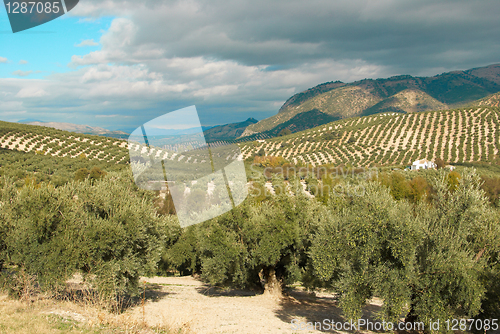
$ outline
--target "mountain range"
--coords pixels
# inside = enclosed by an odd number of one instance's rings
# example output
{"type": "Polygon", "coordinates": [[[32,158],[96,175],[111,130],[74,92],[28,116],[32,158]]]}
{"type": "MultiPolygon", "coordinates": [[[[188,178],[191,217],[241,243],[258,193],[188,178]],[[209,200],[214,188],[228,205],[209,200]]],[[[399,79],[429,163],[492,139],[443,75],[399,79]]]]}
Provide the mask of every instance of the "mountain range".
{"type": "Polygon", "coordinates": [[[276,115],[248,126],[243,133],[242,137],[258,134],[275,135],[285,128],[295,132],[320,125],[321,119],[326,123],[331,122],[331,118],[340,119],[386,112],[408,113],[435,110],[443,110],[463,106],[489,95],[500,91],[500,63],[488,66],[461,71],[455,71],[444,73],[431,77],[415,77],[408,75],[395,76],[385,79],[366,79],[350,83],[345,83],[338,81],[324,83],[292,96],[285,102],[276,115]],[[313,110],[315,117],[305,117],[313,110]]]}
{"type": "MultiPolygon", "coordinates": [[[[230,140],[247,141],[258,139],[276,137],[286,129],[294,133],[309,129],[338,120],[387,112],[410,113],[437,110],[446,110],[466,106],[471,103],[496,103],[497,107],[500,101],[492,102],[489,96],[500,91],[500,63],[462,71],[447,72],[431,77],[416,77],[408,75],[401,75],[383,79],[366,79],[349,83],[334,81],[321,84],[294,95],[283,104],[276,115],[260,121],[250,118],[241,122],[202,128],[207,142],[230,140]],[[486,101],[480,101],[486,97],[486,101]]],[[[111,131],[103,128],[66,123],[26,120],[20,122],[25,124],[45,126],[67,131],[126,139],[129,131],[111,131]]]]}
{"type": "Polygon", "coordinates": [[[56,122],[46,122],[30,120],[18,121],[24,124],[40,126],[48,127],[71,132],[103,136],[121,139],[125,139],[128,138],[128,133],[121,131],[112,131],[99,127],[95,127],[86,125],[82,125],[70,123],[56,122]]]}

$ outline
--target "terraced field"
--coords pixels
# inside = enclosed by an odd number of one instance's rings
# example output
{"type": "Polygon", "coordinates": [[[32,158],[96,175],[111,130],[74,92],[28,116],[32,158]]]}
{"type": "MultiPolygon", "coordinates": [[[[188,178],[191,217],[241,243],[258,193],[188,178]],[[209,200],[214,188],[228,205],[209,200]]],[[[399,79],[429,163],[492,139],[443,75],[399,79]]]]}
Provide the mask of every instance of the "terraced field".
{"type": "Polygon", "coordinates": [[[122,140],[91,135],[79,134],[39,126],[18,124],[5,122],[0,122],[0,147],[8,149],[29,152],[34,151],[40,154],[49,155],[60,157],[69,157],[76,158],[83,157],[90,160],[97,160],[109,162],[122,163],[128,162],[128,151],[127,142],[122,140]]]}
{"type": "Polygon", "coordinates": [[[500,143],[500,108],[490,106],[485,102],[484,106],[447,110],[405,114],[395,113],[386,113],[337,121],[309,130],[282,137],[240,144],[245,158],[255,155],[262,149],[267,156],[280,156],[294,163],[310,164],[314,166],[325,164],[350,164],[354,166],[387,165],[408,165],[418,159],[430,159],[441,158],[451,163],[464,162],[489,161],[498,154],[500,143]]]}
{"type": "MultiPolygon", "coordinates": [[[[193,164],[195,169],[201,164],[211,160],[206,156],[208,152],[205,147],[194,149],[201,144],[197,142],[185,142],[181,145],[163,145],[159,147],[147,147],[139,142],[129,143],[125,140],[75,133],[39,126],[4,122],[0,122],[0,147],[7,149],[25,152],[30,152],[57,157],[82,158],[113,163],[129,163],[130,152],[132,152],[132,158],[141,161],[145,161],[151,158],[170,160],[169,169],[176,168],[185,173],[185,163],[193,164]]],[[[230,156],[233,161],[236,157],[238,152],[236,145],[226,145],[223,141],[210,144],[215,165],[222,165],[230,156]]]]}

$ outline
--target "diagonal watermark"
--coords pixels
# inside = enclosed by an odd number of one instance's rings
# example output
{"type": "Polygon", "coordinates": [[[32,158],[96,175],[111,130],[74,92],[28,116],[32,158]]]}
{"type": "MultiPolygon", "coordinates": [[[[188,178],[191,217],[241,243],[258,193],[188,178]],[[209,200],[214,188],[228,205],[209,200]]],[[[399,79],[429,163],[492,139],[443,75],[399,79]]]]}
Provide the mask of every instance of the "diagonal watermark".
{"type": "Polygon", "coordinates": [[[163,115],[148,122],[135,130],[129,137],[129,148],[130,160],[135,182],[138,187],[148,190],[166,190],[171,195],[181,227],[197,224],[220,215],[241,204],[248,194],[246,174],[240,149],[237,145],[221,143],[207,145],[195,106],[192,106],[163,115]]]}

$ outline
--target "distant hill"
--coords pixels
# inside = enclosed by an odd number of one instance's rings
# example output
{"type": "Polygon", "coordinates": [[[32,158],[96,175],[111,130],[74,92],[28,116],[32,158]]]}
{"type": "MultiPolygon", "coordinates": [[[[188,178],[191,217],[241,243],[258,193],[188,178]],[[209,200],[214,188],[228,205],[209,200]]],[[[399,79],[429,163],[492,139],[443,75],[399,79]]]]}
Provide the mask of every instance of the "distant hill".
{"type": "Polygon", "coordinates": [[[23,121],[20,121],[20,123],[31,125],[41,126],[53,128],[66,131],[78,133],[96,135],[124,139],[128,138],[128,134],[122,131],[112,131],[99,127],[94,127],[86,125],[82,125],[69,123],[55,122],[50,122],[32,121],[27,120],[23,121]]]}
{"type": "Polygon", "coordinates": [[[254,124],[258,122],[255,118],[249,118],[245,121],[241,122],[222,125],[212,127],[208,129],[204,130],[205,139],[207,142],[224,141],[228,141],[233,140],[241,136],[245,129],[250,125],[254,124]]]}
{"type": "Polygon", "coordinates": [[[258,133],[264,133],[290,120],[298,114],[315,109],[335,117],[344,118],[373,114],[383,112],[415,112],[453,108],[465,105],[494,93],[500,92],[500,63],[489,66],[462,71],[453,71],[430,77],[415,77],[408,75],[402,75],[384,79],[366,79],[350,83],[334,82],[325,83],[297,94],[288,99],[276,115],[249,126],[241,136],[247,136],[258,133]]]}
{"type": "Polygon", "coordinates": [[[472,103],[473,106],[485,106],[500,107],[500,93],[496,93],[488,96],[472,103]]]}
{"type": "MultiPolygon", "coordinates": [[[[260,142],[246,142],[240,144],[245,159],[254,156],[262,149],[268,156],[280,156],[296,164],[309,164],[316,166],[324,164],[360,166],[365,167],[377,165],[408,165],[418,159],[432,160],[439,158],[451,163],[484,162],[495,160],[500,152],[500,108],[485,105],[473,107],[469,106],[455,109],[402,114],[393,112],[380,113],[367,116],[344,119],[282,137],[270,138],[260,142]]],[[[490,96],[490,100],[498,99],[500,94],[490,96]]]]}

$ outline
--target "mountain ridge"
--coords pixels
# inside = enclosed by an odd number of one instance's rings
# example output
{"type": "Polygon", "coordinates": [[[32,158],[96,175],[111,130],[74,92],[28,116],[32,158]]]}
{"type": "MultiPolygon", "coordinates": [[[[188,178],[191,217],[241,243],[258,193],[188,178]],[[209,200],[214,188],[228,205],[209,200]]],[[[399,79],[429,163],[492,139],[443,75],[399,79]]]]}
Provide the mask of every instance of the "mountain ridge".
{"type": "Polygon", "coordinates": [[[407,112],[438,110],[463,106],[489,95],[500,91],[500,64],[493,64],[483,67],[479,67],[467,70],[447,72],[430,77],[414,77],[410,75],[399,75],[388,78],[370,79],[365,79],[349,83],[343,83],[339,81],[323,83],[292,96],[284,103],[277,114],[248,127],[241,137],[268,131],[282,123],[286,122],[300,112],[306,112],[313,109],[338,117],[345,118],[390,111],[407,112]],[[404,102],[401,96],[396,95],[406,90],[413,91],[427,102],[419,105],[416,100],[414,104],[400,110],[397,106],[404,102]],[[357,106],[353,107],[353,100],[358,102],[357,106]],[[383,101],[387,99],[397,100],[399,101],[383,101]]]}
{"type": "Polygon", "coordinates": [[[18,122],[20,123],[30,125],[48,127],[60,130],[84,134],[98,135],[103,136],[115,138],[119,138],[123,139],[127,138],[129,134],[125,132],[121,131],[112,131],[104,128],[86,125],[82,125],[78,124],[61,122],[51,122],[33,121],[28,122],[18,122]]]}

